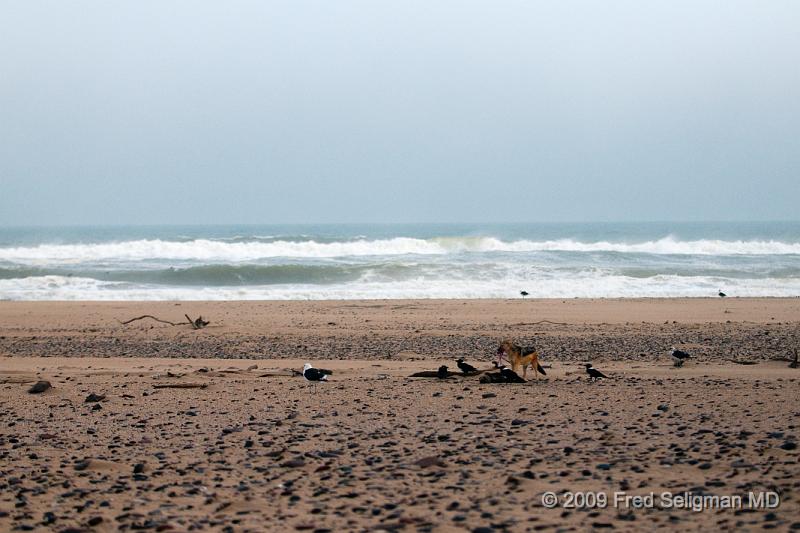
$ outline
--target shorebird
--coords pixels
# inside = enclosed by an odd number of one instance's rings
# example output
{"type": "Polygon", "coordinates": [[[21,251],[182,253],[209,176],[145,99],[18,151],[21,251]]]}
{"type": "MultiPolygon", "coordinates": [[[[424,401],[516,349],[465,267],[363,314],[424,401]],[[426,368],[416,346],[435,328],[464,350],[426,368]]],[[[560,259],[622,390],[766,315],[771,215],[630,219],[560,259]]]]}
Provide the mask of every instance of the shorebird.
{"type": "Polygon", "coordinates": [[[726,297],[727,295],[723,292],[720,290],[718,292],[718,296],[722,298],[726,297]]]}
{"type": "Polygon", "coordinates": [[[686,352],[676,349],[673,345],[671,355],[674,361],[674,367],[681,367],[686,359],[690,358],[690,355],[686,352]]]}
{"type": "Polygon", "coordinates": [[[595,381],[599,378],[606,378],[608,377],[598,370],[591,367],[593,366],[590,362],[585,364],[587,374],[589,375],[591,381],[595,381]]]}
{"type": "Polygon", "coordinates": [[[520,290],[520,295],[524,298],[530,294],[527,291],[523,290],[521,292],[520,290]]]}
{"type": "Polygon", "coordinates": [[[310,363],[305,363],[303,370],[303,376],[305,380],[313,384],[314,388],[314,392],[316,393],[316,386],[317,382],[323,381],[327,381],[327,376],[333,373],[329,370],[313,368],[310,363]]]}
{"type": "Polygon", "coordinates": [[[460,358],[456,360],[458,368],[465,374],[477,372],[477,369],[471,365],[465,362],[463,358],[460,358]]]}

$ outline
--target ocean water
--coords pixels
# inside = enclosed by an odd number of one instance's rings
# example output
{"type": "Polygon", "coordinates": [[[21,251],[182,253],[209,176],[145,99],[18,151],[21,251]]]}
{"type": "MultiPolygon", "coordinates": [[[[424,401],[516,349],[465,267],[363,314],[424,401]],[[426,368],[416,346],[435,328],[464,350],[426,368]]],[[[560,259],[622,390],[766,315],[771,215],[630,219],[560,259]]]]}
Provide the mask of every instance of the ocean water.
{"type": "Polygon", "coordinates": [[[495,224],[188,226],[75,227],[67,228],[0,228],[0,300],[181,300],[483,298],[515,298],[524,289],[533,297],[558,298],[589,297],[710,297],[721,289],[730,296],[800,296],[800,222],[767,223],[699,223],[495,224]]]}

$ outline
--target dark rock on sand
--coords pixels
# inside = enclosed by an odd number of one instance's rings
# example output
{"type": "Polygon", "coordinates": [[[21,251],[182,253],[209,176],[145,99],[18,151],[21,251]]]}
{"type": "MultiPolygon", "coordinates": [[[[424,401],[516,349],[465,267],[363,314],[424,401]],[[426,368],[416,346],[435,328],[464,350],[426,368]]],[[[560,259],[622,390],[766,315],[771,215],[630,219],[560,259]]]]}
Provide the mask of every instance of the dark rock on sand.
{"type": "Polygon", "coordinates": [[[49,381],[39,381],[29,388],[28,393],[35,394],[42,393],[44,392],[52,387],[49,381]]]}

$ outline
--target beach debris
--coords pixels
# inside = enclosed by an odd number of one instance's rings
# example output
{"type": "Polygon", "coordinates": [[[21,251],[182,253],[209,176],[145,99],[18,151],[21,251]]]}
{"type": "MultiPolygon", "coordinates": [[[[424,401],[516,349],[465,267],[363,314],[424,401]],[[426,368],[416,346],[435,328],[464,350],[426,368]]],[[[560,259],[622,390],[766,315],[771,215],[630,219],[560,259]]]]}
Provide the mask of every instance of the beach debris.
{"type": "Polygon", "coordinates": [[[33,385],[29,388],[28,393],[33,394],[43,393],[44,392],[52,387],[49,381],[38,381],[33,385]]]}
{"type": "Polygon", "coordinates": [[[479,379],[480,383],[526,383],[526,380],[521,377],[514,371],[503,366],[501,367],[499,372],[485,374],[479,379]]]}
{"type": "Polygon", "coordinates": [[[191,319],[188,314],[184,315],[195,330],[202,329],[211,323],[203,319],[202,316],[198,316],[198,318],[194,320],[191,319]]]}
{"type": "Polygon", "coordinates": [[[199,388],[203,389],[208,387],[209,383],[163,383],[159,384],[154,384],[153,387],[157,389],[170,388],[186,389],[199,388]]]}
{"type": "Polygon", "coordinates": [[[600,378],[609,378],[598,370],[593,367],[592,363],[585,363],[586,371],[589,376],[590,381],[596,381],[600,378]]]}
{"type": "MultiPolygon", "coordinates": [[[[437,378],[444,379],[439,377],[439,371],[420,371],[422,372],[417,372],[407,377],[414,378],[437,378]]],[[[455,374],[448,372],[446,377],[450,377],[455,376],[455,374]]]]}
{"type": "Polygon", "coordinates": [[[135,321],[142,320],[148,318],[154,320],[158,322],[165,323],[174,326],[183,325],[187,323],[181,322],[176,323],[158,318],[152,315],[147,314],[136,317],[130,319],[125,321],[120,321],[120,324],[126,325],[135,321]]]}
{"type": "Polygon", "coordinates": [[[174,322],[162,319],[148,314],[139,316],[123,321],[119,321],[123,326],[139,320],[148,319],[174,326],[179,326],[188,324],[192,326],[193,330],[202,329],[210,324],[210,321],[204,320],[200,315],[197,319],[193,320],[186,313],[185,316],[188,322],[174,322]]]}

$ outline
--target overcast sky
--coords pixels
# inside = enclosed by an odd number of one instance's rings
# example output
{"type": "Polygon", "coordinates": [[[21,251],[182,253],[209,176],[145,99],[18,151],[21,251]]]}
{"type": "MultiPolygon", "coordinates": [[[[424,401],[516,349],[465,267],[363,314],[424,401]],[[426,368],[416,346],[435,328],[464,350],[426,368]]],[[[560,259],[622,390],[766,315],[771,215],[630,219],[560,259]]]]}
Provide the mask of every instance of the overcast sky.
{"type": "Polygon", "coordinates": [[[767,220],[800,219],[800,1],[484,1],[199,1],[72,2],[4,1],[0,7],[0,225],[28,224],[569,221],[620,220],[767,220]]]}

